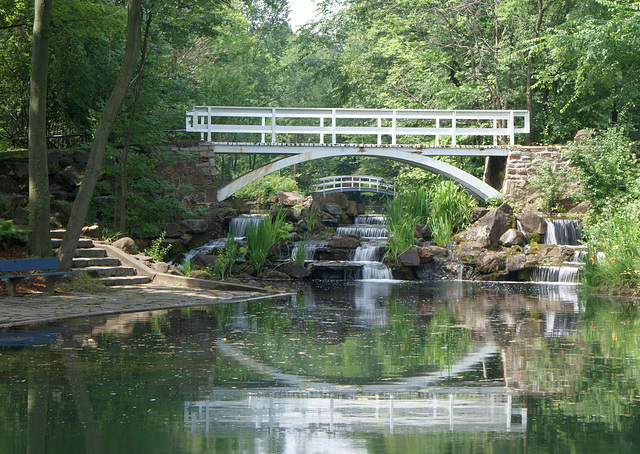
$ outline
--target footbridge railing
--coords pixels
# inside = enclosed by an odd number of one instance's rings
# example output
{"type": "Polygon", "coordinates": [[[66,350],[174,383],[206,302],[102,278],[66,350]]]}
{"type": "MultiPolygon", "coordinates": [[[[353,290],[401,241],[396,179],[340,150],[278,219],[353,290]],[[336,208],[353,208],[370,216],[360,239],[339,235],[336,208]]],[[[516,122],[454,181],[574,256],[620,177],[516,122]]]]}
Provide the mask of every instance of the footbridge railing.
{"type": "Polygon", "coordinates": [[[347,144],[356,138],[361,143],[376,143],[380,145],[397,145],[399,136],[404,144],[430,143],[436,146],[447,146],[456,147],[463,138],[493,136],[493,145],[497,146],[501,136],[510,145],[515,145],[515,135],[530,132],[530,120],[528,110],[437,110],[304,108],[236,107],[198,106],[186,113],[186,132],[199,132],[202,139],[211,143],[215,133],[229,140],[218,140],[222,142],[286,143],[347,144]]]}
{"type": "Polygon", "coordinates": [[[395,194],[395,187],[381,177],[371,176],[349,175],[351,176],[332,176],[317,179],[318,183],[314,185],[315,192],[322,192],[323,194],[337,192],[369,192],[393,195],[395,194]]]}

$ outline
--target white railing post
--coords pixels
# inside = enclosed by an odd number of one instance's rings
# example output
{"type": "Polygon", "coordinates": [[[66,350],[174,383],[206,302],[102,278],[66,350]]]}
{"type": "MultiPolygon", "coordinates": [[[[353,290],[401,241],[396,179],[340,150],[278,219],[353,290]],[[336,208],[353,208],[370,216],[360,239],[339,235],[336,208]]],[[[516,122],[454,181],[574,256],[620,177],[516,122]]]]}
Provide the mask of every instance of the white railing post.
{"type": "Polygon", "coordinates": [[[276,109],[272,107],[271,112],[271,123],[272,121],[271,128],[272,132],[271,143],[276,143],[276,109]]]}
{"type": "Polygon", "coordinates": [[[320,128],[321,130],[320,135],[320,139],[319,143],[322,144],[324,144],[324,131],[323,133],[324,125],[324,117],[321,117],[320,120],[320,128]]]}
{"type": "Polygon", "coordinates": [[[396,109],[393,109],[392,118],[392,145],[396,145],[397,124],[397,113],[396,109]]]}
{"type": "MultiPolygon", "coordinates": [[[[493,129],[496,130],[497,130],[498,125],[498,121],[497,119],[493,119],[493,129]]],[[[493,145],[496,146],[497,146],[497,136],[498,138],[497,134],[494,134],[493,137],[493,145]]]]}
{"type": "MultiPolygon", "coordinates": [[[[261,143],[266,143],[266,135],[263,131],[261,134],[261,143]]],[[[263,115],[261,118],[261,124],[263,127],[266,126],[266,117],[263,115]]]]}
{"type": "Polygon", "coordinates": [[[336,144],[337,143],[336,134],[336,109],[332,109],[332,144],[336,144]]]}
{"type": "Polygon", "coordinates": [[[510,144],[512,147],[515,143],[515,130],[514,111],[512,110],[510,111],[509,112],[509,128],[510,140],[510,144]]]}
{"type": "MultiPolygon", "coordinates": [[[[382,127],[382,118],[380,115],[377,119],[377,126],[380,131],[382,127]]],[[[382,144],[382,134],[380,133],[378,133],[377,140],[377,144],[380,145],[382,144]]]]}
{"type": "Polygon", "coordinates": [[[451,119],[452,125],[451,124],[452,130],[452,135],[451,133],[452,141],[452,146],[456,146],[456,140],[457,130],[456,132],[457,127],[456,122],[456,111],[452,111],[452,115],[451,119]]]}
{"type": "Polygon", "coordinates": [[[207,107],[207,140],[208,142],[212,142],[211,131],[212,120],[211,113],[211,107],[207,107]]]}
{"type": "MultiPolygon", "coordinates": [[[[439,140],[440,136],[438,133],[437,133],[435,137],[435,145],[438,146],[439,146],[440,142],[439,140]]],[[[440,117],[436,118],[436,129],[438,129],[439,131],[440,125],[440,117]]]]}

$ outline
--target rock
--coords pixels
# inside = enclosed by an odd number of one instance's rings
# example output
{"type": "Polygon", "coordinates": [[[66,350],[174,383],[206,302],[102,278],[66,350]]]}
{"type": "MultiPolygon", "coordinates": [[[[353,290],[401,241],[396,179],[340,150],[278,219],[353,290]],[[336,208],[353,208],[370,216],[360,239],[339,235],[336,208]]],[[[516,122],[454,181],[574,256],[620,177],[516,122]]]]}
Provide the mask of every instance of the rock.
{"type": "Polygon", "coordinates": [[[428,246],[428,247],[432,252],[435,258],[446,259],[449,257],[449,249],[438,246],[428,246]]]}
{"type": "Polygon", "coordinates": [[[325,203],[323,206],[323,210],[331,215],[336,216],[341,216],[342,214],[342,209],[338,204],[334,203],[325,203]]]}
{"type": "Polygon", "coordinates": [[[70,166],[67,166],[62,170],[54,175],[54,182],[58,184],[62,189],[68,192],[71,192],[75,190],[81,181],[81,177],[75,169],[70,166]]]}
{"type": "Polygon", "coordinates": [[[469,216],[469,220],[472,224],[479,220],[480,219],[490,211],[488,208],[482,207],[477,207],[472,209],[470,214],[469,216]]]}
{"type": "Polygon", "coordinates": [[[90,226],[86,226],[82,228],[81,235],[82,236],[95,239],[99,239],[100,237],[100,227],[97,225],[94,225],[90,226]]]}
{"type": "Polygon", "coordinates": [[[279,267],[279,271],[281,271],[286,274],[290,277],[296,279],[303,279],[308,277],[312,274],[307,268],[295,262],[288,262],[279,267]]]}
{"type": "Polygon", "coordinates": [[[481,273],[485,274],[489,274],[497,272],[501,270],[505,269],[505,261],[504,257],[502,253],[482,253],[477,257],[476,267],[481,273]]]}
{"type": "Polygon", "coordinates": [[[294,206],[302,203],[303,197],[295,191],[287,192],[281,191],[277,191],[277,199],[279,204],[286,206],[294,206]]]}
{"type": "Polygon", "coordinates": [[[202,270],[192,270],[188,275],[189,278],[202,279],[207,280],[211,280],[212,276],[206,271],[202,270]]]}
{"type": "Polygon", "coordinates": [[[169,270],[169,266],[167,263],[163,262],[155,262],[151,264],[151,267],[160,273],[167,273],[169,270]]]}
{"type": "Polygon", "coordinates": [[[349,249],[354,249],[360,246],[360,239],[354,236],[342,235],[337,235],[330,238],[328,242],[328,248],[349,249]]]}
{"type": "Polygon", "coordinates": [[[478,221],[477,220],[476,226],[481,227],[488,227],[489,231],[489,240],[491,245],[497,244],[500,238],[509,228],[509,223],[515,221],[512,208],[508,204],[504,203],[501,206],[494,210],[490,211],[478,221]]]}
{"type": "Polygon", "coordinates": [[[476,241],[468,241],[461,244],[457,252],[460,256],[476,256],[481,253],[484,248],[483,243],[476,241]]]}
{"type": "Polygon", "coordinates": [[[346,214],[350,216],[354,217],[358,215],[358,204],[354,201],[349,201],[349,205],[346,209],[346,214]]]}
{"type": "Polygon", "coordinates": [[[502,245],[506,247],[519,246],[524,246],[525,242],[525,238],[524,234],[520,231],[512,228],[508,230],[500,237],[499,242],[502,245]]]}
{"type": "Polygon", "coordinates": [[[416,247],[420,261],[421,264],[427,263],[433,260],[434,256],[434,252],[428,247],[416,247]]]}
{"type": "Polygon", "coordinates": [[[547,226],[543,218],[536,214],[532,213],[524,213],[517,216],[518,221],[519,221],[522,228],[526,233],[535,233],[539,235],[545,235],[547,226]]]}
{"type": "Polygon", "coordinates": [[[318,211],[322,211],[322,207],[323,207],[325,203],[325,199],[323,194],[319,192],[314,192],[312,195],[312,201],[310,207],[311,210],[318,211]]]}
{"type": "Polygon", "coordinates": [[[186,233],[195,234],[199,234],[207,232],[208,228],[208,222],[203,219],[188,219],[182,221],[180,223],[186,233]]]}
{"type": "Polygon", "coordinates": [[[197,265],[207,267],[213,267],[215,264],[217,258],[215,256],[202,252],[198,252],[193,258],[193,262],[197,265]]]}
{"type": "Polygon", "coordinates": [[[424,240],[428,240],[432,238],[432,233],[430,228],[426,225],[421,224],[417,224],[416,227],[414,234],[414,237],[420,238],[424,240]]]}
{"type": "Polygon", "coordinates": [[[169,238],[177,237],[181,236],[183,232],[181,228],[181,225],[175,222],[170,222],[166,224],[165,224],[163,229],[165,232],[165,236],[169,238]]]}
{"type": "Polygon", "coordinates": [[[527,259],[525,254],[515,254],[517,255],[510,256],[506,258],[506,270],[509,272],[513,272],[523,270],[527,265],[527,259]]]}
{"type": "Polygon", "coordinates": [[[578,214],[586,214],[592,205],[588,201],[584,201],[582,202],[581,202],[570,210],[569,209],[569,213],[578,214]]]}
{"type": "Polygon", "coordinates": [[[271,269],[267,269],[258,275],[258,279],[267,280],[290,280],[290,277],[286,274],[280,271],[275,270],[271,269]]]}
{"type": "Polygon", "coordinates": [[[334,203],[338,205],[342,209],[347,209],[350,203],[350,202],[344,193],[336,192],[337,193],[332,193],[325,196],[325,203],[334,203]]]}
{"type": "Polygon", "coordinates": [[[114,246],[119,248],[128,254],[138,254],[138,248],[135,243],[133,239],[129,237],[123,237],[113,243],[114,246]]]}
{"type": "Polygon", "coordinates": [[[415,267],[421,264],[420,256],[418,252],[417,248],[414,247],[400,254],[397,259],[398,263],[401,265],[409,267],[415,267]]]}
{"type": "Polygon", "coordinates": [[[574,137],[574,142],[580,143],[588,139],[593,136],[594,131],[587,129],[582,129],[578,131],[574,137]]]}
{"type": "Polygon", "coordinates": [[[491,245],[491,231],[489,226],[477,226],[462,232],[458,233],[454,238],[462,243],[467,242],[479,243],[481,247],[486,248],[491,245]]]}

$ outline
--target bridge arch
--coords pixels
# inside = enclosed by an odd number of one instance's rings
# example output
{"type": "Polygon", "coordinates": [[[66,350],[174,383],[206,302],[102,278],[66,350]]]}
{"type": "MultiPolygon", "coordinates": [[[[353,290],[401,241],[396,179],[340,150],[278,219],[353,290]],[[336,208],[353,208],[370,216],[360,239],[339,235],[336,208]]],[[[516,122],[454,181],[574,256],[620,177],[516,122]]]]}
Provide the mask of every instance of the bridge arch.
{"type": "Polygon", "coordinates": [[[239,190],[252,182],[272,173],[293,165],[318,159],[345,156],[377,157],[401,162],[450,178],[463,187],[478,200],[484,200],[488,198],[500,197],[500,192],[476,177],[456,167],[441,161],[420,154],[403,151],[397,148],[379,148],[357,147],[349,148],[343,147],[332,149],[323,147],[322,149],[313,149],[296,154],[271,162],[253,170],[235,179],[224,186],[218,189],[217,200],[222,201],[229,197],[239,190]]]}

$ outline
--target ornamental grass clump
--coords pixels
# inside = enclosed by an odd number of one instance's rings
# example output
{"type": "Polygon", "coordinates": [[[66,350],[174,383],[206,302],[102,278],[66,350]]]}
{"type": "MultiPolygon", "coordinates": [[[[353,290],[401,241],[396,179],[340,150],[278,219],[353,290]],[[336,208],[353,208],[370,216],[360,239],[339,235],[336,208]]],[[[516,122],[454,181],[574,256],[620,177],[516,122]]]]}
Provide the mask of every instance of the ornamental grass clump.
{"type": "Polygon", "coordinates": [[[427,224],[431,230],[435,243],[442,247],[448,247],[452,235],[466,226],[471,209],[476,205],[474,199],[458,185],[450,180],[443,180],[436,185],[430,194],[429,201],[430,212],[427,224]]]}
{"type": "Polygon", "coordinates": [[[275,216],[269,214],[266,218],[255,225],[249,225],[246,236],[247,247],[246,248],[246,258],[259,272],[263,268],[267,260],[269,251],[274,244],[279,244],[283,242],[287,239],[292,226],[286,222],[285,215],[287,214],[283,211],[278,211],[275,216]]]}
{"type": "Polygon", "coordinates": [[[238,258],[242,257],[239,244],[235,240],[233,235],[230,231],[227,236],[225,247],[220,253],[217,258],[212,269],[212,274],[222,279],[223,279],[229,275],[238,258]]]}

